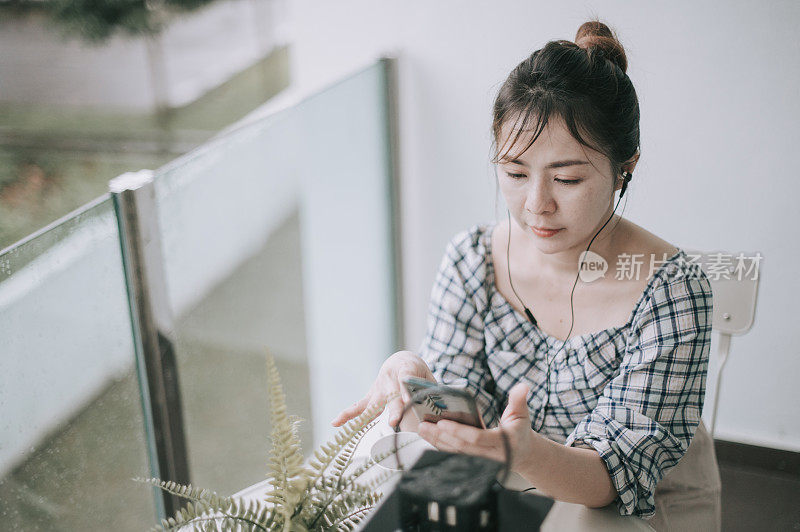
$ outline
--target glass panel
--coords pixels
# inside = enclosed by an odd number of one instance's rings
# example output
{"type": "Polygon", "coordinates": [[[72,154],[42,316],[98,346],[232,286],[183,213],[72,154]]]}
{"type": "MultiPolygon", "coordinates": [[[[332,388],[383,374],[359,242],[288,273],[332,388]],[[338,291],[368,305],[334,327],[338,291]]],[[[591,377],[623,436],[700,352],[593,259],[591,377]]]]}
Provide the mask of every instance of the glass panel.
{"type": "Polygon", "coordinates": [[[384,63],[378,63],[303,102],[298,111],[303,136],[300,143],[303,159],[298,165],[302,172],[301,223],[303,230],[303,260],[308,326],[311,392],[314,414],[315,439],[321,444],[336,432],[329,424],[338,412],[362,397],[372,383],[382,362],[395,349],[393,276],[394,270],[391,223],[392,213],[384,63]]]}
{"type": "Polygon", "coordinates": [[[301,436],[306,453],[329,434],[331,417],[368,388],[382,360],[392,351],[394,334],[389,190],[383,88],[383,65],[376,65],[286,110],[232,132],[156,172],[156,186],[170,300],[176,316],[177,352],[186,423],[192,483],[230,494],[264,478],[268,456],[269,429],[265,353],[274,354],[286,390],[289,413],[305,418],[301,436]]]}
{"type": "Polygon", "coordinates": [[[5,530],[140,530],[152,525],[156,512],[152,489],[130,479],[150,475],[140,396],[135,371],[130,321],[115,217],[110,198],[106,196],[65,220],[6,250],[0,258],[0,473],[0,512],[5,530]]]}
{"type": "MultiPolygon", "coordinates": [[[[156,188],[165,261],[167,287],[176,320],[176,350],[184,409],[191,483],[230,494],[265,478],[269,446],[268,403],[266,384],[266,351],[273,353],[287,388],[303,390],[303,394],[289,393],[289,412],[310,420],[311,410],[307,396],[308,383],[300,269],[297,172],[292,161],[296,125],[291,109],[229,133],[156,173],[156,188]]],[[[311,440],[310,425],[306,424],[301,436],[306,443],[311,440]]]]}

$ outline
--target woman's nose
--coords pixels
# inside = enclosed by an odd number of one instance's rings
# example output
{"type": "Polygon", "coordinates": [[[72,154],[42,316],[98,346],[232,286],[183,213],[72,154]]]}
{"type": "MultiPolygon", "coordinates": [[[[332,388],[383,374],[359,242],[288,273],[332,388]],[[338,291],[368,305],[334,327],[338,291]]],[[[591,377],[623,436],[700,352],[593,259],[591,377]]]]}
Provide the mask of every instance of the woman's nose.
{"type": "Polygon", "coordinates": [[[548,185],[542,180],[531,180],[526,194],[526,198],[524,208],[534,214],[548,213],[555,210],[555,202],[548,185]]]}

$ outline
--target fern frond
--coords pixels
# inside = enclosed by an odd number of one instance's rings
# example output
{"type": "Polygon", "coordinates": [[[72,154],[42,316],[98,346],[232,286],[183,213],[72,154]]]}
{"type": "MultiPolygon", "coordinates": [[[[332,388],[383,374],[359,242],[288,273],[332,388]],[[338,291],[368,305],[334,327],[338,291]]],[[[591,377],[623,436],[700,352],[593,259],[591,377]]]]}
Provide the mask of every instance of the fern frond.
{"type": "MultiPolygon", "coordinates": [[[[397,449],[392,449],[373,458],[369,458],[362,464],[353,469],[349,474],[341,474],[337,476],[323,476],[315,483],[314,488],[318,492],[313,500],[313,507],[306,512],[306,520],[309,524],[309,528],[315,529],[321,522],[323,526],[320,530],[327,530],[335,520],[336,516],[355,506],[366,506],[368,502],[367,498],[378,487],[399,474],[399,471],[386,471],[365,485],[357,481],[381,461],[414,442],[410,441],[399,445],[397,449]]],[[[380,496],[375,499],[376,503],[380,496]]]]}
{"type": "MultiPolygon", "coordinates": [[[[350,457],[363,436],[374,424],[375,419],[384,408],[384,404],[377,404],[365,410],[362,414],[345,424],[335,436],[333,440],[322,445],[313,454],[315,459],[310,462],[312,473],[311,482],[312,486],[320,479],[328,468],[338,457],[343,456],[345,462],[349,462],[350,457]]],[[[334,474],[341,474],[343,470],[335,471],[334,474]]]]}
{"type": "Polygon", "coordinates": [[[244,524],[250,530],[260,530],[267,531],[272,530],[272,525],[270,509],[261,501],[232,498],[230,503],[220,508],[214,508],[202,501],[195,503],[188,503],[186,507],[179,511],[173,518],[162,520],[161,526],[154,529],[162,532],[167,531],[179,530],[184,527],[190,526],[194,529],[205,524],[207,529],[213,524],[217,525],[214,530],[228,530],[241,529],[244,524]]]}
{"type": "Polygon", "coordinates": [[[388,471],[367,485],[359,484],[349,477],[345,478],[343,483],[341,478],[325,477],[320,484],[318,496],[315,498],[314,513],[306,517],[309,527],[316,530],[318,525],[322,524],[322,530],[329,530],[336,519],[349,512],[356,507],[374,505],[380,497],[375,498],[374,486],[378,486],[396,474],[396,472],[388,471]]]}
{"type": "Polygon", "coordinates": [[[155,486],[172,494],[189,500],[190,502],[172,517],[164,520],[153,530],[176,530],[190,525],[193,527],[205,523],[207,528],[212,524],[220,525],[222,530],[231,530],[234,525],[248,524],[252,528],[267,531],[275,522],[275,510],[263,501],[220,496],[212,491],[179,484],[171,481],[164,481],[154,478],[145,479],[140,478],[135,480],[155,486]]]}
{"type": "Polygon", "coordinates": [[[364,435],[376,425],[377,421],[373,420],[366,425],[362,427],[354,433],[347,443],[335,458],[331,470],[331,475],[335,478],[341,478],[351,465],[355,450],[361,442],[364,435]]]}
{"type": "Polygon", "coordinates": [[[204,521],[208,517],[203,515],[209,510],[209,505],[202,500],[197,502],[190,502],[183,508],[176,513],[175,516],[161,520],[161,524],[152,529],[153,532],[163,532],[177,530],[187,526],[194,526],[194,521],[204,521]]]}
{"type": "Polygon", "coordinates": [[[378,488],[390,480],[400,475],[399,471],[385,471],[369,482],[361,485],[368,492],[376,492],[377,488],[378,488]]]}
{"type": "Polygon", "coordinates": [[[267,495],[266,500],[275,504],[282,516],[283,529],[288,531],[291,524],[292,517],[297,513],[296,508],[301,501],[309,483],[309,472],[304,466],[304,459],[298,432],[298,419],[289,417],[286,412],[286,400],[280,377],[272,355],[268,353],[267,360],[268,378],[269,382],[272,450],[270,460],[268,465],[273,488],[267,495]]]}
{"type": "MultiPolygon", "coordinates": [[[[345,490],[356,484],[356,481],[363,475],[369,471],[379,463],[390,456],[394,454],[398,451],[415,442],[415,439],[401,444],[398,447],[377,455],[374,458],[370,457],[366,459],[364,463],[356,467],[348,474],[343,476],[341,482],[337,484],[338,488],[345,490]]],[[[400,472],[390,470],[383,474],[384,479],[380,482],[381,484],[387,480],[399,474],[400,472]]]]}
{"type": "Polygon", "coordinates": [[[333,504],[327,509],[325,514],[321,519],[326,525],[323,530],[337,529],[346,523],[353,526],[360,520],[360,516],[364,514],[376,505],[382,494],[374,492],[368,492],[364,490],[359,490],[359,492],[350,492],[340,499],[335,500],[333,504]]]}
{"type": "MultiPolygon", "coordinates": [[[[347,424],[336,434],[332,440],[320,446],[318,450],[314,452],[314,458],[310,461],[305,492],[298,503],[292,518],[309,524],[309,528],[313,529],[317,522],[316,518],[323,513],[320,509],[327,507],[330,502],[330,495],[321,496],[317,492],[321,486],[321,481],[326,478],[326,472],[333,463],[331,478],[340,479],[351,462],[354,451],[367,431],[374,426],[376,416],[383,410],[383,405],[375,405],[347,424]]],[[[279,494],[275,493],[268,493],[268,500],[273,499],[279,494]]],[[[328,486],[328,490],[337,490],[336,486],[328,486]]]]}
{"type": "Polygon", "coordinates": [[[198,488],[194,487],[190,484],[186,485],[179,484],[173,481],[165,481],[155,478],[136,478],[132,480],[151,485],[159,488],[169,493],[188,500],[196,502],[202,501],[213,507],[221,507],[230,503],[231,499],[228,497],[223,497],[212,491],[204,488],[198,488]]]}
{"type": "Polygon", "coordinates": [[[374,508],[374,506],[368,506],[355,511],[334,522],[334,526],[336,526],[338,531],[348,532],[354,530],[368,512],[374,508]]]}

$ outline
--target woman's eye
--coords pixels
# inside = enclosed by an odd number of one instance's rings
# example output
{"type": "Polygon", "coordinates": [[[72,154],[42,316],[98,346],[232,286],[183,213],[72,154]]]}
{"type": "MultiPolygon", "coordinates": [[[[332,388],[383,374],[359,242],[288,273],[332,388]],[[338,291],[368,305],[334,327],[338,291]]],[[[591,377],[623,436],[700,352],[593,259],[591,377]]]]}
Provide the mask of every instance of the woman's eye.
{"type": "Polygon", "coordinates": [[[513,179],[521,179],[526,177],[526,175],[525,174],[521,174],[513,173],[506,172],[507,176],[513,179]]]}
{"type": "MultiPolygon", "coordinates": [[[[555,178],[555,181],[561,183],[565,185],[573,185],[581,182],[581,179],[567,179],[555,178]]],[[[527,175],[518,173],[505,172],[508,177],[512,179],[517,180],[523,179],[527,177],[527,175]]]]}

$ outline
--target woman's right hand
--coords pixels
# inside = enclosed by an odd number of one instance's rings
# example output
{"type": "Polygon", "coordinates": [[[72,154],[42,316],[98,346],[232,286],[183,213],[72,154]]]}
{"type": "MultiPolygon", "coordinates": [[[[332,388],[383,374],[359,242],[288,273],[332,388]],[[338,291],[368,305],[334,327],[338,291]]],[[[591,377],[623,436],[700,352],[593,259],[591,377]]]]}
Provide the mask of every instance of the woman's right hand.
{"type": "Polygon", "coordinates": [[[398,425],[405,404],[411,400],[402,380],[411,377],[416,377],[436,382],[434,377],[426,363],[415,353],[408,351],[400,351],[390,356],[383,364],[375,381],[365,397],[340,413],[332,422],[333,426],[338,427],[355,417],[371,406],[385,403],[388,397],[396,395],[386,406],[389,424],[393,426],[398,425]]]}

